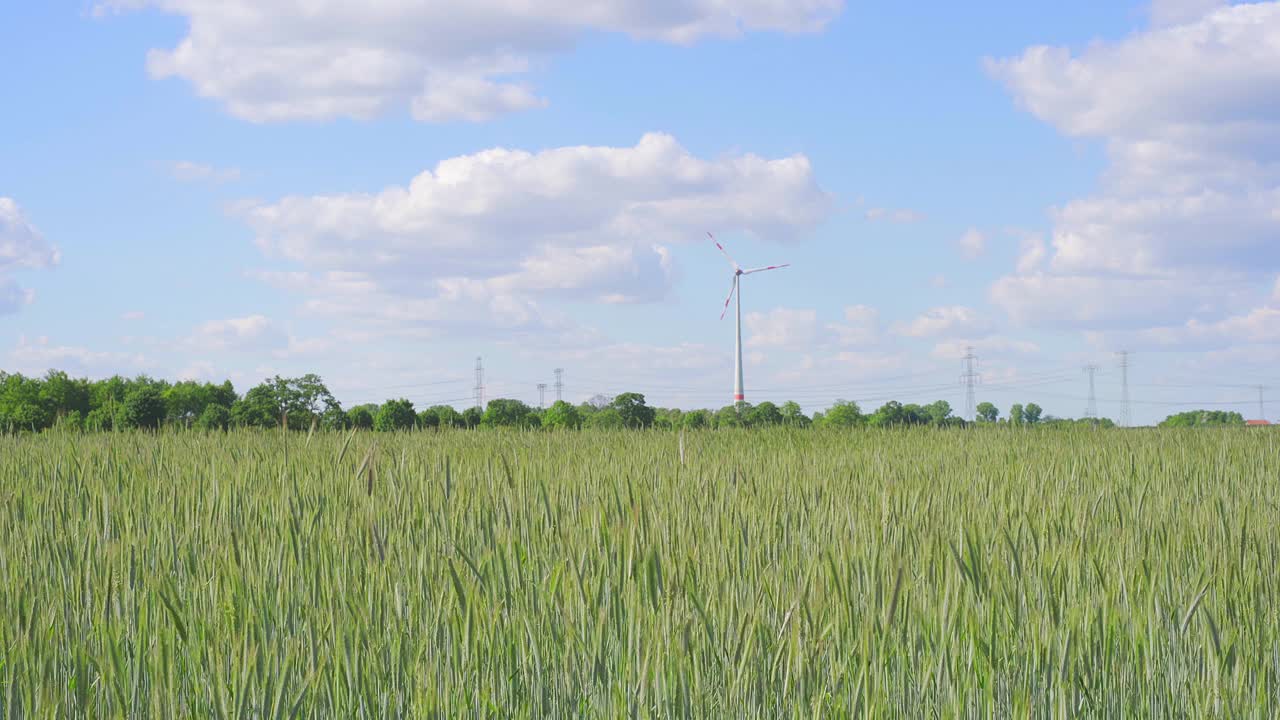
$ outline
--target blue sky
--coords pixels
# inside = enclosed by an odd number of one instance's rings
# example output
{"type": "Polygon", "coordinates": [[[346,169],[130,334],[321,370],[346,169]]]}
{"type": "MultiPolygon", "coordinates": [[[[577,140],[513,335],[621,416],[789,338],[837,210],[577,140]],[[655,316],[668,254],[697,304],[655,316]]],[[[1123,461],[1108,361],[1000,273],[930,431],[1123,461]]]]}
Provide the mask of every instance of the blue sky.
{"type": "Polygon", "coordinates": [[[1002,407],[1034,400],[1056,415],[1081,416],[1088,396],[1083,365],[1097,363],[1100,412],[1120,416],[1117,350],[1132,350],[1133,420],[1144,423],[1199,405],[1258,414],[1254,385],[1273,383],[1279,354],[1280,106],[1280,4],[1184,0],[1126,3],[991,2],[930,7],[832,0],[539,3],[487,0],[458,9],[442,2],[297,3],[238,0],[117,0],[18,4],[3,11],[0,40],[0,367],[12,371],[232,379],[242,391],[272,373],[320,372],[345,404],[403,395],[420,404],[469,403],[475,357],[484,356],[489,394],[537,402],[536,386],[564,367],[567,399],[639,389],[656,404],[719,407],[732,399],[732,321],[718,319],[730,275],[703,232],[714,231],[744,265],[793,263],[744,282],[747,400],[799,400],[810,412],[845,397],[872,408],[886,398],[964,404],[960,356],[972,345],[985,381],[977,395],[1002,407]]]}

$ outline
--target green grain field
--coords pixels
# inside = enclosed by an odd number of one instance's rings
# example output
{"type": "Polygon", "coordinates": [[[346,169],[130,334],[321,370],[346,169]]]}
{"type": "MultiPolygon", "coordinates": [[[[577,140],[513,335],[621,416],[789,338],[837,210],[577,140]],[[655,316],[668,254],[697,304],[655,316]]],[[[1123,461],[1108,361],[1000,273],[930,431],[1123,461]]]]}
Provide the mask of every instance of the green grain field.
{"type": "Polygon", "coordinates": [[[899,431],[691,432],[681,436],[666,432],[321,434],[290,433],[60,434],[0,438],[0,718],[378,718],[1223,717],[1280,716],[1280,434],[1264,431],[899,431]]]}

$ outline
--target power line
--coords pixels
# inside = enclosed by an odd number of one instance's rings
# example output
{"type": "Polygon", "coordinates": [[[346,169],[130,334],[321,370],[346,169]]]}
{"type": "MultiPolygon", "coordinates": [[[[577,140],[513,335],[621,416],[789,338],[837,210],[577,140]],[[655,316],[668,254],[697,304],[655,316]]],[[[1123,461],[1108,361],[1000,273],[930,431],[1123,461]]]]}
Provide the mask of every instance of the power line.
{"type": "Polygon", "coordinates": [[[1258,385],[1256,388],[1258,392],[1258,400],[1259,412],[1258,419],[1265,420],[1266,416],[1265,411],[1265,392],[1268,386],[1258,385]]]}
{"type": "Polygon", "coordinates": [[[557,402],[563,401],[563,375],[564,371],[563,368],[557,368],[554,370],[555,380],[555,397],[557,402]]]}
{"type": "Polygon", "coordinates": [[[539,397],[539,403],[538,405],[539,409],[543,409],[545,405],[545,392],[547,387],[547,383],[538,383],[537,386],[539,397]]]}
{"type": "Polygon", "coordinates": [[[454,379],[397,385],[358,388],[362,392],[374,392],[387,390],[408,389],[455,384],[463,384],[468,382],[466,378],[456,378],[454,379]]]}
{"type": "Polygon", "coordinates": [[[484,395],[485,391],[484,382],[484,371],[481,357],[477,357],[475,368],[475,382],[474,393],[475,407],[479,409],[484,409],[484,395]]]}

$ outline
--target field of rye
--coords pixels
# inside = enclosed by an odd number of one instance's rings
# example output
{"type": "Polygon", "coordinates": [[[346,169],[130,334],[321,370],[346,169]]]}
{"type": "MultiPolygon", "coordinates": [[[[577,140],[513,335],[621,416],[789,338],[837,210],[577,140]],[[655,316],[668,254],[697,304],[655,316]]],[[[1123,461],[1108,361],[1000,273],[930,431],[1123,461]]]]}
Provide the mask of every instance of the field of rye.
{"type": "Polygon", "coordinates": [[[669,432],[457,432],[388,434],[61,434],[0,439],[0,718],[93,717],[163,718],[628,717],[1275,717],[1280,714],[1280,435],[1264,431],[1031,431],[971,430],[691,432],[681,437],[669,432]]]}

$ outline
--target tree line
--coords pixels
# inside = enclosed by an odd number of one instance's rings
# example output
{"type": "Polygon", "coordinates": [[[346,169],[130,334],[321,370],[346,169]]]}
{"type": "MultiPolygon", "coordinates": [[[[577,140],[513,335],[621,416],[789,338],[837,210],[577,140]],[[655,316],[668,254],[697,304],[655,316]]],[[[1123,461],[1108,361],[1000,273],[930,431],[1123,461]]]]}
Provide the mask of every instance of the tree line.
{"type": "MultiPolygon", "coordinates": [[[[612,397],[598,396],[576,405],[561,400],[542,410],[515,399],[500,398],[462,411],[447,404],[418,408],[406,398],[343,408],[317,374],[291,378],[275,376],[238,395],[231,382],[166,381],[143,376],[130,379],[118,376],[100,380],[77,378],[53,369],[41,378],[0,372],[0,432],[37,432],[52,428],[91,431],[173,428],[224,430],[232,428],[359,429],[383,431],[442,428],[509,427],[526,428],[643,428],[834,427],[967,426],[945,400],[923,405],[888,401],[872,412],[864,412],[856,402],[838,399],[829,409],[807,416],[797,402],[728,405],[718,410],[650,407],[642,393],[628,392],[612,397]]],[[[1110,419],[1065,419],[1046,415],[1037,403],[1014,404],[1005,416],[989,401],[976,407],[978,425],[1060,427],[1078,425],[1109,428],[1115,425],[1110,419]]],[[[1245,425],[1241,414],[1216,411],[1194,411],[1170,416],[1161,427],[1191,427],[1245,425]]]]}

